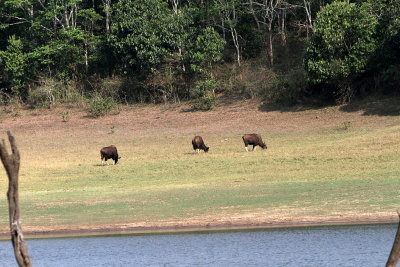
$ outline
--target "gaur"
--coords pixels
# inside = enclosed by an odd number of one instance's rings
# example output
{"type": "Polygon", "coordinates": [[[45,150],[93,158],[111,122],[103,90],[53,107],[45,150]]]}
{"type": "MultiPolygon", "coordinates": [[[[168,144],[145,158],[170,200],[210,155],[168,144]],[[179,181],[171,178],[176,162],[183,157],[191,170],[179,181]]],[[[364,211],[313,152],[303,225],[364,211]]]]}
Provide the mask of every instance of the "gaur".
{"type": "Polygon", "coordinates": [[[199,153],[200,153],[200,149],[204,150],[204,152],[208,152],[209,149],[210,148],[205,145],[203,140],[201,136],[195,136],[192,141],[193,149],[199,153]]]}
{"type": "Polygon", "coordinates": [[[121,157],[118,156],[117,148],[113,145],[109,145],[111,146],[103,147],[100,151],[102,163],[104,166],[104,162],[103,161],[104,159],[108,166],[109,165],[107,161],[109,159],[113,159],[114,161],[114,165],[117,164],[118,161],[121,157]]]}
{"type": "Polygon", "coordinates": [[[268,149],[264,141],[263,143],[261,136],[258,134],[246,134],[242,136],[243,142],[244,140],[245,148],[246,152],[248,152],[248,145],[253,145],[253,149],[254,151],[257,145],[263,148],[264,149],[268,149]]]}

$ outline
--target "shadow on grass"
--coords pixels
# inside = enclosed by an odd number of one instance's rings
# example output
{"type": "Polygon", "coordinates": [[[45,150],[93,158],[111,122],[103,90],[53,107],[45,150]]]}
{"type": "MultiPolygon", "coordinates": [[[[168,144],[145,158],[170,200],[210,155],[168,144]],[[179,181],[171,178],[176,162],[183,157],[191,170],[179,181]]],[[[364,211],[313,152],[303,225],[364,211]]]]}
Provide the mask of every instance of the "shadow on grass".
{"type": "Polygon", "coordinates": [[[196,112],[200,110],[193,108],[195,107],[190,107],[188,108],[183,108],[179,111],[186,113],[184,112],[196,112]]]}
{"type": "MultiPolygon", "coordinates": [[[[400,97],[374,97],[372,96],[361,100],[357,100],[350,103],[344,105],[339,108],[340,111],[345,112],[356,112],[363,111],[362,115],[367,116],[371,115],[386,116],[400,116],[400,97]]],[[[298,112],[316,109],[320,109],[326,107],[332,106],[332,103],[319,103],[316,101],[311,100],[306,102],[294,105],[287,105],[276,103],[269,103],[265,102],[261,104],[258,108],[259,111],[264,112],[270,112],[274,111],[285,112],[298,112]]]]}
{"type": "Polygon", "coordinates": [[[196,152],[186,152],[182,154],[187,155],[192,155],[195,156],[193,155],[207,154],[208,152],[207,153],[203,152],[198,153],[196,152]]]}
{"type": "Polygon", "coordinates": [[[400,115],[400,97],[381,98],[379,99],[371,97],[371,98],[353,102],[343,106],[340,109],[340,111],[347,112],[354,112],[363,111],[362,115],[367,116],[371,115],[386,116],[396,116],[400,115]]]}
{"type": "Polygon", "coordinates": [[[318,104],[310,101],[310,102],[292,105],[283,104],[277,103],[269,103],[265,102],[261,104],[258,108],[259,111],[263,112],[267,112],[278,111],[283,113],[284,112],[298,112],[316,109],[319,109],[328,106],[332,106],[329,104],[318,104]]]}
{"type": "Polygon", "coordinates": [[[210,109],[204,109],[192,107],[187,107],[189,108],[182,108],[180,111],[184,113],[188,113],[193,112],[191,113],[198,112],[206,112],[212,110],[212,108],[210,109]]]}

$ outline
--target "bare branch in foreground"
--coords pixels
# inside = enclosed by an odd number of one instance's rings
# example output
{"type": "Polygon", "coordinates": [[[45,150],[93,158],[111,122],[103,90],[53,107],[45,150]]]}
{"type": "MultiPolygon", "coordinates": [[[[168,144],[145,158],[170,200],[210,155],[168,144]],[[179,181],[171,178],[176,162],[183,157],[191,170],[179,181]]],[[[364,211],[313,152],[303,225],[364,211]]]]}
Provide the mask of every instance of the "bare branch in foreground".
{"type": "Polygon", "coordinates": [[[400,215],[399,211],[397,211],[399,216],[399,224],[398,228],[393,245],[392,249],[387,262],[386,265],[386,267],[396,267],[400,258],[400,215]]]}
{"type": "Polygon", "coordinates": [[[24,239],[20,221],[20,209],[19,205],[18,184],[18,179],[20,163],[20,155],[14,137],[10,131],[7,131],[8,136],[11,147],[12,154],[10,156],[7,151],[6,146],[4,138],[0,144],[0,154],[1,160],[6,170],[9,180],[9,188],[7,194],[9,205],[9,212],[10,226],[11,240],[14,248],[14,252],[17,262],[19,266],[32,266],[24,239]]]}

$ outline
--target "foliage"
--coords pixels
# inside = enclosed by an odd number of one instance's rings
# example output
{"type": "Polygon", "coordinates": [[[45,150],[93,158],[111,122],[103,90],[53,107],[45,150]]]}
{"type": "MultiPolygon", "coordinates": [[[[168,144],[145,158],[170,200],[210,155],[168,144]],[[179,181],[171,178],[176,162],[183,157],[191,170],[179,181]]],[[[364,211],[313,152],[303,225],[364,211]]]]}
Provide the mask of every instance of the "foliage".
{"type": "Polygon", "coordinates": [[[51,87],[46,87],[42,86],[44,87],[38,87],[38,88],[31,91],[27,99],[27,103],[29,104],[31,108],[52,108],[56,103],[56,101],[53,93],[53,88],[51,87]]]}
{"type": "Polygon", "coordinates": [[[193,107],[194,109],[199,110],[208,110],[213,109],[211,108],[219,103],[216,99],[215,94],[215,90],[218,86],[218,82],[215,79],[211,78],[201,81],[200,80],[192,90],[191,88],[190,95],[193,100],[194,98],[193,107]]]}
{"type": "Polygon", "coordinates": [[[211,27],[199,28],[195,26],[194,20],[197,10],[188,8],[174,15],[168,8],[167,4],[161,0],[141,1],[129,1],[125,0],[117,3],[114,8],[116,18],[112,25],[109,40],[116,53],[122,60],[122,67],[125,74],[130,74],[135,71],[141,71],[146,84],[150,85],[150,98],[154,101],[160,93],[164,96],[173,96],[180,90],[172,90],[171,87],[178,87],[183,74],[188,82],[192,73],[209,74],[213,65],[221,61],[225,42],[217,32],[211,27]],[[159,80],[162,84],[153,84],[159,80]]]}
{"type": "Polygon", "coordinates": [[[70,116],[69,111],[61,111],[60,114],[62,117],[62,121],[64,122],[68,122],[70,118],[70,116]]]}
{"type": "Polygon", "coordinates": [[[273,85],[266,93],[266,99],[271,101],[276,102],[287,105],[292,105],[296,104],[301,95],[303,94],[306,88],[305,77],[305,73],[303,69],[292,69],[287,74],[277,75],[276,79],[273,85]]]}
{"type": "MultiPolygon", "coordinates": [[[[49,88],[39,89],[43,85],[42,78],[59,81],[63,90],[53,90],[52,94],[68,92],[76,97],[90,94],[102,88],[101,84],[115,79],[122,80],[121,86],[107,89],[107,95],[117,101],[158,103],[191,98],[190,93],[199,81],[212,77],[220,83],[219,93],[227,94],[243,92],[242,98],[286,98],[285,102],[294,102],[306,92],[316,95],[321,94],[344,101],[359,91],[370,91],[397,92],[400,79],[400,33],[400,2],[395,0],[376,0],[328,1],[306,0],[231,1],[221,0],[202,1],[126,0],[74,0],[52,1],[26,0],[0,0],[0,88],[3,103],[7,97],[15,98],[35,106],[51,106],[47,94],[49,88]],[[311,38],[304,60],[304,65],[298,62],[289,65],[290,57],[296,58],[304,54],[304,46],[292,46],[288,43],[291,38],[300,42],[311,38]],[[254,59],[262,62],[256,73],[250,72],[248,66],[254,59]],[[228,75],[215,75],[217,69],[235,69],[228,75]],[[307,74],[308,88],[304,89],[303,66],[307,74]],[[294,82],[296,77],[302,81],[294,82]]],[[[54,94],[55,103],[60,102],[60,98],[54,94]]]]}
{"type": "Polygon", "coordinates": [[[186,47],[187,52],[184,57],[184,61],[190,66],[191,71],[200,73],[205,74],[209,74],[213,65],[221,61],[222,57],[222,51],[226,43],[216,31],[212,27],[207,27],[194,36],[194,40],[188,40],[186,47]]]}
{"type": "Polygon", "coordinates": [[[270,69],[261,63],[257,60],[250,60],[243,63],[240,68],[232,67],[228,69],[226,65],[218,69],[219,75],[224,75],[219,79],[225,81],[223,85],[226,91],[226,94],[237,97],[240,97],[244,99],[252,99],[261,98],[265,97],[270,88],[272,88],[277,80],[277,76],[274,71],[270,69]],[[222,68],[227,69],[223,72],[222,68]]]}
{"type": "Polygon", "coordinates": [[[104,97],[99,94],[97,94],[92,98],[90,100],[88,106],[88,111],[91,116],[95,118],[106,115],[112,111],[117,110],[118,106],[114,99],[108,96],[104,97]]]}
{"type": "Polygon", "coordinates": [[[21,40],[14,35],[9,37],[7,47],[5,51],[0,51],[0,62],[3,67],[0,69],[5,77],[5,82],[9,84],[10,88],[9,94],[19,95],[21,88],[23,88],[25,81],[25,75],[26,62],[27,58],[23,51],[23,46],[21,40]]]}
{"type": "Polygon", "coordinates": [[[140,69],[150,71],[154,71],[157,65],[161,63],[166,56],[170,53],[169,48],[173,46],[174,36],[170,30],[173,19],[172,14],[169,12],[167,3],[160,0],[141,0],[135,1],[125,0],[121,0],[113,8],[114,17],[109,40],[116,53],[121,59],[123,64],[135,70],[140,69]]]}
{"type": "Polygon", "coordinates": [[[62,81],[46,77],[40,77],[37,85],[29,91],[27,97],[26,101],[30,106],[32,108],[52,108],[58,104],[65,103],[72,103],[78,106],[83,106],[84,98],[80,93],[75,90],[71,89],[71,84],[66,81],[62,81]]]}
{"type": "Polygon", "coordinates": [[[371,63],[371,67],[379,74],[379,86],[383,88],[385,91],[392,92],[399,92],[400,74],[400,20],[398,19],[400,16],[400,2],[392,0],[393,1],[387,1],[386,5],[380,5],[378,10],[380,10],[382,14],[379,14],[378,37],[380,41],[376,54],[371,63]]]}
{"type": "Polygon", "coordinates": [[[343,124],[345,130],[348,130],[350,128],[351,122],[349,121],[344,121],[343,124]]]}
{"type": "Polygon", "coordinates": [[[304,63],[307,74],[308,81],[312,84],[332,84],[333,88],[330,94],[340,98],[350,96],[351,92],[348,86],[352,79],[365,72],[368,63],[376,48],[376,43],[375,36],[376,32],[377,18],[371,12],[371,5],[368,3],[364,3],[359,6],[353,3],[337,1],[327,6],[319,13],[315,22],[314,33],[306,52],[304,63]],[[337,89],[342,90],[337,93],[337,89]]]}
{"type": "Polygon", "coordinates": [[[110,133],[113,134],[115,133],[115,126],[114,125],[110,127],[110,133]]]}

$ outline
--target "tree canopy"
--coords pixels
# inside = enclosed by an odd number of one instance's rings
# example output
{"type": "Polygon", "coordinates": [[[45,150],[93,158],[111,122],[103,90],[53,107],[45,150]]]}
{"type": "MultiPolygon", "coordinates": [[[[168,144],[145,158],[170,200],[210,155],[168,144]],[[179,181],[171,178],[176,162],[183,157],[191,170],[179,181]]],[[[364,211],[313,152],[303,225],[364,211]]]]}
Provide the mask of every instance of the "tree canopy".
{"type": "Polygon", "coordinates": [[[399,1],[385,0],[324,1],[320,0],[236,0],[232,1],[214,0],[205,1],[191,0],[90,0],[0,0],[0,99],[4,102],[13,97],[26,102],[45,84],[51,86],[46,90],[56,98],[72,91],[85,95],[98,94],[114,98],[118,101],[168,101],[193,98],[195,94],[189,93],[207,83],[210,96],[219,93],[265,98],[276,96],[293,99],[308,95],[323,96],[331,100],[346,101],[362,92],[378,90],[387,93],[396,93],[400,75],[400,44],[399,1]],[[114,90],[108,90],[104,84],[111,79],[122,81],[114,90]]]}

